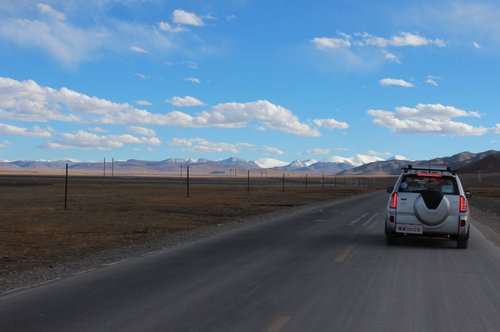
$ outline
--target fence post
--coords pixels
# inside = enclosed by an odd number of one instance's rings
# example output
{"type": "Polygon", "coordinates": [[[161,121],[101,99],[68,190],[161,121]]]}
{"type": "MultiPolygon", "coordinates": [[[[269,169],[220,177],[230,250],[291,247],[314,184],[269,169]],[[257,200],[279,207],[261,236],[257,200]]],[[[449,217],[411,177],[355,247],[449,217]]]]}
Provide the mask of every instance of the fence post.
{"type": "Polygon", "coordinates": [[[67,209],[67,204],[68,188],[68,164],[66,164],[66,168],[65,183],[65,196],[64,205],[64,209],[67,209]]]}
{"type": "Polygon", "coordinates": [[[191,197],[190,196],[190,180],[189,165],[187,165],[187,179],[186,183],[187,187],[187,198],[191,197]]]}

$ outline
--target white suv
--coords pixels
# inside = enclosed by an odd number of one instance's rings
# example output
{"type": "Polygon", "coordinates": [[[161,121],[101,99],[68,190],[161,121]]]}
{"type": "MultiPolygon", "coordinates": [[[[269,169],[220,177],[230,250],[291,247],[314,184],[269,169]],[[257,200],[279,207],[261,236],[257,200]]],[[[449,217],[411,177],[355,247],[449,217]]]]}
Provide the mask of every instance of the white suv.
{"type": "Polygon", "coordinates": [[[457,248],[467,248],[470,231],[468,200],[471,196],[470,192],[465,192],[457,174],[448,167],[436,166],[425,167],[408,165],[403,171],[393,188],[387,188],[390,195],[387,210],[385,225],[386,244],[395,244],[398,237],[407,236],[431,236],[447,238],[457,241],[457,248]]]}

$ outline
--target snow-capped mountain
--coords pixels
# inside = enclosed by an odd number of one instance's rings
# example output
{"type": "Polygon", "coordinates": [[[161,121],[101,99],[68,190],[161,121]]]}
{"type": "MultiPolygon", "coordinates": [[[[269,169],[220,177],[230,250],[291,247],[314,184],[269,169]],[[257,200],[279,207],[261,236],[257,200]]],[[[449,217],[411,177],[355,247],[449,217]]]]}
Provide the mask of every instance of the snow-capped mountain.
{"type": "Polygon", "coordinates": [[[309,167],[314,164],[318,163],[319,161],[314,159],[311,159],[303,161],[303,164],[305,164],[305,166],[309,167]]]}
{"type": "Polygon", "coordinates": [[[380,158],[380,157],[368,155],[356,154],[355,156],[349,157],[332,156],[324,160],[324,162],[341,163],[346,163],[350,164],[354,167],[360,166],[369,163],[377,161],[384,161],[384,159],[380,158]]]}
{"type": "Polygon", "coordinates": [[[255,163],[261,168],[266,169],[270,168],[281,167],[285,166],[289,164],[288,162],[282,161],[276,159],[268,158],[263,158],[255,160],[255,163]]]}
{"type": "Polygon", "coordinates": [[[395,155],[386,159],[387,161],[394,160],[411,160],[402,155],[395,155]]]}
{"type": "Polygon", "coordinates": [[[296,160],[281,168],[285,170],[292,170],[301,169],[307,167],[307,165],[303,162],[299,160],[296,160]]]}

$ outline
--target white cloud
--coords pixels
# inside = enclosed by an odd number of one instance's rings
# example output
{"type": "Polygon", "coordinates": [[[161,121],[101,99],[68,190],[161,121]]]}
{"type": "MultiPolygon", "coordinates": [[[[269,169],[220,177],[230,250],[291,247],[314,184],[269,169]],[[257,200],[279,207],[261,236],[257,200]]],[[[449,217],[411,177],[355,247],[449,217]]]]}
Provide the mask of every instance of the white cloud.
{"type": "Polygon", "coordinates": [[[479,1],[455,0],[453,1],[441,1],[437,2],[431,6],[422,6],[418,5],[409,7],[406,15],[412,24],[418,24],[425,28],[432,27],[434,31],[438,30],[448,35],[455,40],[463,41],[463,45],[476,47],[474,43],[480,46],[480,42],[496,47],[498,49],[500,42],[500,14],[500,7],[497,1],[479,1]]]}
{"type": "Polygon", "coordinates": [[[22,47],[36,47],[45,50],[52,56],[60,61],[67,67],[72,67],[80,62],[89,60],[94,52],[105,45],[105,38],[100,37],[101,30],[95,29],[84,29],[76,27],[63,21],[56,21],[46,22],[38,20],[32,20],[21,18],[10,18],[3,19],[0,28],[0,38],[8,40],[22,47]]]}
{"type": "Polygon", "coordinates": [[[14,126],[2,123],[0,123],[0,134],[5,135],[19,136],[28,137],[51,137],[52,135],[50,131],[37,127],[27,128],[14,126]]]}
{"type": "Polygon", "coordinates": [[[356,41],[356,45],[365,46],[374,46],[382,48],[391,47],[417,47],[430,45],[434,45],[440,47],[445,47],[446,45],[445,41],[441,39],[434,39],[434,40],[421,36],[422,35],[406,32],[401,32],[400,34],[387,38],[375,36],[365,33],[357,34],[361,39],[356,41]]]}
{"type": "Polygon", "coordinates": [[[311,40],[311,42],[319,49],[331,49],[347,47],[347,48],[351,46],[351,42],[348,39],[340,38],[316,37],[311,40]]]}
{"type": "Polygon", "coordinates": [[[0,141],[0,149],[5,148],[11,145],[12,143],[6,140],[2,140],[4,141],[0,141]]]}
{"type": "Polygon", "coordinates": [[[439,85],[439,81],[443,78],[440,77],[429,75],[426,80],[425,83],[432,85],[436,87],[440,86],[439,85]]]}
{"type": "Polygon", "coordinates": [[[379,80],[380,85],[385,86],[398,86],[408,88],[414,87],[415,86],[411,83],[401,79],[388,78],[384,78],[384,79],[379,80]]]}
{"type": "Polygon", "coordinates": [[[265,145],[260,149],[266,154],[268,154],[283,155],[285,152],[283,150],[265,145]]]}
{"type": "Polygon", "coordinates": [[[131,50],[137,53],[149,53],[148,51],[140,47],[136,46],[131,46],[130,49],[131,50]]]}
{"type": "Polygon", "coordinates": [[[197,78],[193,77],[187,77],[185,80],[192,83],[197,84],[201,84],[201,80],[197,78]]]}
{"type": "Polygon", "coordinates": [[[417,47],[418,46],[424,46],[429,44],[430,42],[428,39],[423,37],[419,35],[408,33],[402,33],[398,36],[394,36],[388,41],[389,45],[398,47],[407,46],[417,47]]]}
{"type": "Polygon", "coordinates": [[[325,155],[330,153],[330,150],[321,148],[314,148],[307,151],[306,152],[307,154],[312,155],[325,155]]]}
{"type": "MultiPolygon", "coordinates": [[[[111,6],[89,2],[75,1],[58,1],[58,6],[63,8],[68,16],[43,3],[39,3],[36,7],[40,15],[33,17],[33,4],[25,5],[28,1],[18,1],[16,7],[2,17],[2,23],[0,27],[0,39],[8,41],[22,48],[36,48],[47,53],[59,63],[68,68],[73,68],[84,62],[107,56],[113,57],[117,54],[123,54],[131,50],[131,45],[136,47],[136,52],[147,51],[156,54],[161,52],[162,56],[181,50],[198,53],[207,51],[207,45],[199,38],[191,39],[187,41],[163,33],[159,25],[149,25],[121,20],[108,12],[111,6]],[[79,19],[69,20],[74,17],[79,19]]],[[[49,1],[52,6],[54,1],[49,1]]]]}
{"type": "Polygon", "coordinates": [[[196,62],[190,61],[184,61],[180,63],[188,67],[189,69],[196,70],[198,69],[198,64],[196,62]]]}
{"type": "Polygon", "coordinates": [[[130,105],[113,103],[107,100],[92,97],[64,88],[57,90],[47,87],[42,87],[32,80],[21,81],[0,77],[0,118],[22,121],[39,122],[47,122],[51,120],[73,122],[82,122],[83,120],[81,116],[91,114],[107,115],[121,111],[131,109],[130,105]]]}
{"type": "Polygon", "coordinates": [[[500,134],[500,124],[496,124],[496,125],[493,131],[495,132],[493,133],[500,134]]]}
{"type": "Polygon", "coordinates": [[[173,23],[186,25],[190,25],[199,27],[204,26],[204,23],[202,19],[195,14],[180,9],[176,9],[172,14],[172,17],[173,23]]]}
{"type": "Polygon", "coordinates": [[[252,145],[245,143],[240,143],[234,144],[219,142],[212,142],[202,138],[194,138],[190,139],[180,138],[174,138],[170,143],[171,146],[177,147],[182,147],[182,150],[188,152],[202,152],[206,153],[215,152],[228,152],[234,154],[240,153],[240,148],[247,148],[252,145]]]}
{"type": "Polygon", "coordinates": [[[176,33],[185,31],[185,29],[179,26],[173,27],[168,23],[166,22],[160,22],[159,25],[159,29],[164,31],[176,33]]]}
{"type": "Polygon", "coordinates": [[[93,132],[100,133],[107,133],[110,131],[100,127],[94,127],[92,128],[88,128],[88,130],[93,132]]]}
{"type": "Polygon", "coordinates": [[[394,54],[389,52],[385,50],[382,50],[383,53],[386,60],[388,60],[394,62],[398,64],[401,64],[401,62],[399,58],[395,55],[394,54]]]}
{"type": "Polygon", "coordinates": [[[57,20],[61,20],[62,21],[66,19],[66,18],[65,14],[54,9],[49,5],[44,3],[38,3],[37,6],[38,11],[43,14],[45,14],[57,20]]]}
{"type": "Polygon", "coordinates": [[[130,126],[126,129],[128,129],[128,131],[133,133],[149,137],[157,136],[155,131],[151,129],[138,126],[130,126]]]}
{"type": "Polygon", "coordinates": [[[429,46],[446,47],[446,42],[442,39],[431,39],[417,33],[404,32],[388,37],[375,36],[366,32],[350,35],[339,31],[335,37],[325,37],[319,36],[315,37],[310,40],[311,44],[324,55],[328,56],[328,60],[336,66],[341,64],[343,69],[347,66],[352,69],[370,69],[388,61],[400,64],[402,60],[389,49],[408,47],[420,47],[429,46]]]}
{"type": "Polygon", "coordinates": [[[392,154],[393,153],[387,152],[383,152],[372,150],[370,150],[366,153],[370,156],[387,157],[391,156],[392,154]]]}
{"type": "Polygon", "coordinates": [[[472,44],[474,48],[479,49],[481,48],[481,45],[479,43],[475,42],[472,43],[472,44]]]}
{"type": "Polygon", "coordinates": [[[72,149],[95,150],[109,150],[115,148],[120,148],[128,144],[139,144],[151,146],[158,146],[162,143],[158,138],[154,137],[146,138],[148,137],[137,137],[130,135],[115,135],[101,136],[81,130],[78,130],[75,134],[71,133],[65,133],[61,135],[62,139],[44,144],[43,147],[51,149],[72,149]]]}
{"type": "Polygon", "coordinates": [[[174,106],[179,107],[187,107],[204,106],[205,104],[200,100],[194,97],[190,96],[180,97],[176,96],[174,97],[173,97],[169,100],[166,101],[170,103],[174,106]]]}
{"type": "Polygon", "coordinates": [[[436,87],[440,85],[433,79],[429,78],[424,82],[427,83],[436,87]]]}
{"type": "Polygon", "coordinates": [[[458,117],[473,117],[478,118],[481,116],[476,112],[469,112],[450,106],[444,106],[440,104],[418,104],[415,108],[403,107],[399,107],[393,112],[381,110],[370,110],[366,113],[373,117],[373,122],[379,125],[390,129],[395,132],[408,133],[425,133],[458,136],[479,136],[485,134],[492,129],[481,127],[475,127],[466,123],[451,120],[458,117]]]}
{"type": "MultiPolygon", "coordinates": [[[[307,124],[300,122],[299,118],[288,109],[265,100],[261,100],[245,103],[222,103],[194,115],[176,111],[160,114],[136,108],[126,103],[115,103],[108,100],[88,96],[64,87],[58,90],[47,87],[42,87],[32,80],[20,81],[0,77],[0,118],[22,121],[43,122],[54,120],[82,123],[111,124],[128,124],[136,126],[145,126],[149,125],[162,126],[197,127],[242,128],[254,121],[258,123],[258,127],[269,130],[275,130],[285,133],[301,136],[318,137],[321,133],[307,124]]],[[[319,120],[323,126],[328,126],[330,121],[319,120]]],[[[185,102],[189,100],[180,98],[185,102]]]]}
{"type": "Polygon", "coordinates": [[[137,105],[144,106],[152,106],[152,103],[148,101],[144,100],[139,100],[135,102],[137,105]]]}
{"type": "Polygon", "coordinates": [[[264,128],[292,134],[300,136],[308,136],[315,137],[320,136],[320,132],[306,124],[301,123],[298,118],[292,112],[281,106],[273,104],[265,100],[260,100],[255,102],[241,103],[229,103],[219,104],[213,107],[208,111],[201,112],[197,119],[200,124],[205,122],[217,127],[234,128],[243,127],[253,120],[260,122],[264,128]]]}
{"type": "Polygon", "coordinates": [[[312,121],[317,127],[322,128],[333,130],[334,129],[345,129],[349,128],[349,124],[345,122],[341,122],[334,119],[316,119],[312,121]]]}
{"type": "Polygon", "coordinates": [[[152,78],[151,77],[142,73],[134,73],[134,77],[135,76],[139,78],[144,80],[148,80],[152,78]]]}
{"type": "MultiPolygon", "coordinates": [[[[445,41],[441,39],[430,39],[414,33],[406,32],[402,32],[398,35],[387,38],[378,36],[374,36],[368,33],[356,33],[354,38],[348,34],[339,32],[339,38],[321,37],[315,37],[310,41],[319,49],[328,49],[358,47],[372,46],[380,48],[395,47],[416,47],[432,45],[440,47],[445,47],[446,45],[445,41]]],[[[394,56],[388,52],[390,60],[394,60],[394,56]]]]}

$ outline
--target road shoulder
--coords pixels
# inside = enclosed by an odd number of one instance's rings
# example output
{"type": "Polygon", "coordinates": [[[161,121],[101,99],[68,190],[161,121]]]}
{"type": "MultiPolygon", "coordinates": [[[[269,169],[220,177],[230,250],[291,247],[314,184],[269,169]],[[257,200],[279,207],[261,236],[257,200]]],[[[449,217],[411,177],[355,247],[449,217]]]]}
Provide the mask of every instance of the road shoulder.
{"type": "Polygon", "coordinates": [[[472,206],[471,211],[472,220],[474,225],[485,237],[499,248],[500,248],[500,217],[494,212],[488,211],[472,206]]]}

